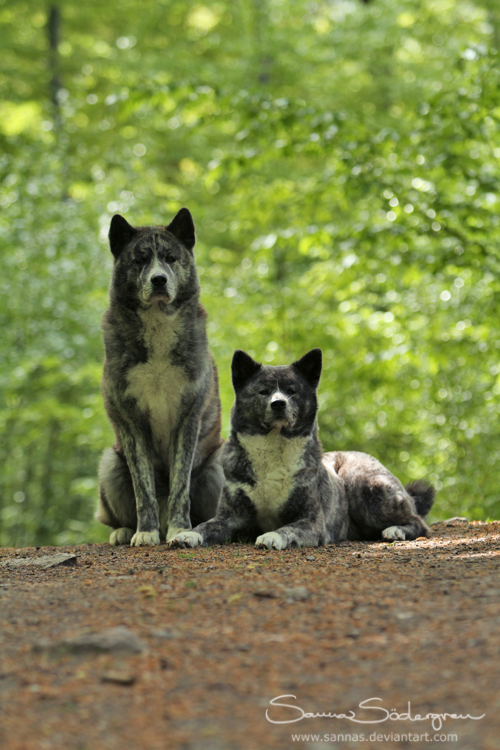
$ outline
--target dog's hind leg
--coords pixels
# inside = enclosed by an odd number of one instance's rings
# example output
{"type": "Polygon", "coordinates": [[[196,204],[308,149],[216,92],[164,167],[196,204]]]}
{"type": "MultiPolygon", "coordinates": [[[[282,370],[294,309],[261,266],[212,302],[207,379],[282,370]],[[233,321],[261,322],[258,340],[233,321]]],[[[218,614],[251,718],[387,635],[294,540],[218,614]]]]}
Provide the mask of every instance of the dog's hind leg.
{"type": "MultiPolygon", "coordinates": [[[[358,452],[344,452],[338,453],[326,454],[330,461],[335,463],[338,475],[344,482],[348,499],[349,525],[348,538],[352,540],[374,540],[382,538],[388,540],[412,540],[422,536],[429,536],[430,532],[419,512],[419,507],[414,498],[394,475],[376,459],[370,455],[358,452]]],[[[426,484],[425,492],[431,493],[426,484]]],[[[430,507],[427,501],[426,510],[430,507]]]]}
{"type": "Polygon", "coordinates": [[[412,498],[395,477],[382,475],[371,479],[365,483],[358,482],[355,491],[352,485],[349,500],[349,511],[350,521],[354,523],[359,535],[349,535],[349,538],[371,539],[378,538],[394,541],[413,540],[421,536],[429,536],[429,530],[423,519],[418,515],[412,498]]]}
{"type": "Polygon", "coordinates": [[[114,529],[110,536],[110,545],[129,544],[137,526],[136,502],[130,473],[125,459],[112,448],[108,448],[104,452],[99,465],[99,494],[98,507],[95,515],[96,519],[114,529]]]}
{"type": "Polygon", "coordinates": [[[419,537],[425,537],[429,535],[429,529],[419,516],[415,516],[410,519],[410,522],[403,525],[397,525],[389,526],[382,530],[382,538],[386,540],[395,541],[413,540],[419,537]]]}
{"type": "Polygon", "coordinates": [[[408,517],[402,525],[397,526],[395,525],[386,527],[382,532],[382,538],[390,540],[412,540],[422,536],[429,536],[429,529],[423,520],[433,504],[435,493],[434,487],[424,480],[420,480],[409,483],[404,489],[404,493],[406,502],[409,507],[408,517]]]}
{"type": "Polygon", "coordinates": [[[375,520],[383,539],[394,541],[413,540],[421,536],[429,536],[429,530],[423,519],[417,514],[413,499],[401,485],[397,479],[391,475],[390,477],[382,477],[379,484],[373,483],[370,488],[372,496],[372,501],[367,503],[365,507],[366,518],[369,524],[375,520]]]}
{"type": "Polygon", "coordinates": [[[381,477],[379,483],[375,480],[357,489],[363,501],[354,503],[351,496],[350,501],[350,519],[355,521],[361,539],[381,538],[392,541],[413,540],[421,536],[429,536],[429,530],[424,521],[417,513],[412,499],[396,479],[392,482],[385,477],[381,477]]]}

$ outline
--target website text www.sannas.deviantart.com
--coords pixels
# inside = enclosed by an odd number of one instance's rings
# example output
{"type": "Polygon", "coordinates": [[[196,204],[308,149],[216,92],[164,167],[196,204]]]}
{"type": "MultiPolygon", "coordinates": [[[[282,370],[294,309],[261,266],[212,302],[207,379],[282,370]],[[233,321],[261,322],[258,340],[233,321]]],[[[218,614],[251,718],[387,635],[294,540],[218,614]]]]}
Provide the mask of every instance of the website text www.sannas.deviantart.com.
{"type": "Polygon", "coordinates": [[[357,742],[404,742],[433,743],[454,742],[458,742],[458,735],[454,734],[438,733],[434,734],[426,733],[380,733],[374,732],[370,734],[343,733],[335,734],[291,734],[291,738],[292,742],[304,742],[329,743],[348,742],[352,743],[357,742]]]}

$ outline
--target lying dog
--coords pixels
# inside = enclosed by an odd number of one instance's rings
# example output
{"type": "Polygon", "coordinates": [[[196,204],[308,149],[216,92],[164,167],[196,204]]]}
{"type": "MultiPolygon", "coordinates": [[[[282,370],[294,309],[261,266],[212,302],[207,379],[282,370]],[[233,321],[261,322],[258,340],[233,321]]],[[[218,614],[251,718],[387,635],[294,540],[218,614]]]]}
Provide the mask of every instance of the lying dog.
{"type": "Polygon", "coordinates": [[[103,321],[105,358],[102,388],[107,413],[116,433],[116,444],[104,452],[99,468],[100,492],[97,519],[113,528],[110,544],[158,545],[161,537],[168,539],[179,532],[214,516],[224,479],[219,459],[221,419],[217,372],[206,337],[206,313],[199,301],[199,283],[193,251],[195,241],[194,226],[190,212],[183,207],[168,227],[132,227],[119,215],[113,216],[109,236],[114,268],[110,289],[110,304],[103,321]]]}
{"type": "Polygon", "coordinates": [[[321,349],[314,349],[290,366],[262,366],[241,350],[235,352],[232,364],[232,377],[236,398],[232,413],[231,434],[223,452],[223,464],[226,480],[216,517],[189,531],[174,536],[171,544],[194,547],[200,544],[210,545],[235,540],[255,540],[258,547],[280,549],[297,546],[316,546],[345,540],[409,540],[430,534],[423,518],[433,505],[434,487],[424,482],[413,482],[405,488],[381,463],[371,456],[358,452],[331,452],[323,455],[317,434],[317,390],[322,366],[321,349]]]}

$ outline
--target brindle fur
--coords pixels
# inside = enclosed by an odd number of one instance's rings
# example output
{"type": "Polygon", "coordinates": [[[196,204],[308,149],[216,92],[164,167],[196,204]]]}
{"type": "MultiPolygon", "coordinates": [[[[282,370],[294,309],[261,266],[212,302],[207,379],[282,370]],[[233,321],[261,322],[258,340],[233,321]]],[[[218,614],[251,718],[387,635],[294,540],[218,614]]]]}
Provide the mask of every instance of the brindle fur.
{"type": "Polygon", "coordinates": [[[232,430],[224,450],[223,463],[226,480],[216,517],[174,538],[173,543],[183,546],[209,545],[236,540],[255,540],[258,547],[280,549],[296,546],[316,546],[345,540],[412,539],[429,533],[423,518],[433,504],[434,490],[427,482],[415,482],[405,488],[376,458],[360,452],[335,452],[322,454],[317,432],[317,391],[322,365],[321,350],[315,349],[290,366],[262,366],[242,351],[237,351],[233,357],[232,373],[236,399],[232,412],[232,430]]]}
{"type": "Polygon", "coordinates": [[[110,303],[103,320],[105,355],[102,388],[105,406],[116,435],[115,445],[104,452],[99,469],[100,496],[96,518],[114,529],[110,537],[111,544],[129,543],[134,546],[159,544],[160,537],[168,539],[179,532],[212,517],[215,513],[223,482],[223,472],[220,464],[221,420],[217,370],[208,346],[206,331],[206,313],[199,301],[199,283],[193,251],[195,241],[194,226],[190,212],[183,207],[168,227],[132,227],[119,215],[112,218],[109,235],[114,267],[110,288],[110,303]]]}

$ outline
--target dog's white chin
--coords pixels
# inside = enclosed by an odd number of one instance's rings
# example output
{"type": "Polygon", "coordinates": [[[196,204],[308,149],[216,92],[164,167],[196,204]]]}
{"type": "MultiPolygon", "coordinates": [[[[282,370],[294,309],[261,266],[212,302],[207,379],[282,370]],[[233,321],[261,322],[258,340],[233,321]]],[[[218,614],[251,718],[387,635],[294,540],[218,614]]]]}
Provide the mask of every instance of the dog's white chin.
{"type": "Polygon", "coordinates": [[[284,427],[290,427],[292,426],[289,420],[285,419],[275,419],[270,422],[269,425],[272,431],[273,430],[280,430],[284,427]]]}
{"type": "Polygon", "coordinates": [[[169,296],[163,295],[154,295],[146,299],[142,297],[141,298],[142,303],[148,307],[154,306],[152,305],[157,304],[161,307],[166,306],[173,301],[169,296]]]}

